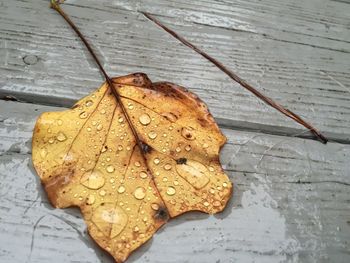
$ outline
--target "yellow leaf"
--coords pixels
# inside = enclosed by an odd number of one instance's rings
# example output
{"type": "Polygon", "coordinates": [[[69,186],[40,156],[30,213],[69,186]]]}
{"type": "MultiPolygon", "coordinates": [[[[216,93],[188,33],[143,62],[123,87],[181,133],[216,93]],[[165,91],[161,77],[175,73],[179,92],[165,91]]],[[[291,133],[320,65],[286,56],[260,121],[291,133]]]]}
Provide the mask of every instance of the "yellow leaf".
{"type": "Polygon", "coordinates": [[[36,124],[33,136],[33,160],[34,166],[44,185],[51,202],[55,207],[63,208],[77,205],[81,210],[91,236],[98,244],[112,255],[118,263],[125,261],[129,254],[148,240],[169,219],[186,212],[196,210],[211,214],[222,211],[230,197],[232,189],[232,184],[222,170],[219,160],[219,151],[226,140],[205,105],[197,96],[178,86],[170,83],[152,83],[145,74],[139,73],[113,79],[114,87],[119,92],[121,100],[140,141],[139,145],[123,112],[107,84],[103,84],[99,89],[78,102],[72,109],[60,112],[50,112],[42,114],[36,124]]]}

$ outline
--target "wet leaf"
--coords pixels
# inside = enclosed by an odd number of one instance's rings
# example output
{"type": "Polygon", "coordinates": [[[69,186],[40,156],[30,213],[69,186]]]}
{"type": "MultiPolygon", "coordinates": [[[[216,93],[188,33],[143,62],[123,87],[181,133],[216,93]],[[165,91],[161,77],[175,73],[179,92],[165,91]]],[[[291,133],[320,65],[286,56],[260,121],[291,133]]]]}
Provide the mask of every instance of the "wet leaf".
{"type": "Polygon", "coordinates": [[[50,112],[42,114],[36,124],[33,137],[33,160],[35,168],[40,177],[51,202],[56,207],[63,208],[77,205],[81,210],[91,236],[100,246],[106,250],[119,262],[123,262],[131,252],[144,243],[168,220],[186,212],[196,210],[211,214],[222,211],[231,195],[232,185],[222,169],[219,160],[219,150],[226,140],[203,102],[192,93],[176,85],[168,83],[153,83],[143,74],[134,74],[127,76],[113,79],[114,87],[119,93],[125,109],[140,140],[140,147],[123,112],[107,84],[103,84],[100,88],[77,103],[72,109],[60,112],[50,112]]]}

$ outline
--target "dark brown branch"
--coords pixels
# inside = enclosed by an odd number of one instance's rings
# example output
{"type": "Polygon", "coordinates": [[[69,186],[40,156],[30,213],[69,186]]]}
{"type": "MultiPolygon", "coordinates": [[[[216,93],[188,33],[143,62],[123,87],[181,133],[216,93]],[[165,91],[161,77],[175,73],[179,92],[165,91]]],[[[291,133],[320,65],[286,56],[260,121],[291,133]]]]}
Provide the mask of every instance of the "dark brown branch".
{"type": "Polygon", "coordinates": [[[142,143],[134,126],[131,121],[130,117],[127,112],[121,100],[121,98],[119,92],[114,87],[112,80],[108,75],[104,69],[102,65],[92,49],[90,45],[85,38],[78,29],[68,16],[61,8],[58,1],[56,0],[51,0],[51,7],[59,13],[66,21],[76,33],[82,41],[86,47],[101,71],[105,78],[107,83],[122,111],[131,130],[142,155],[146,165],[147,165],[147,161],[142,150],[143,148],[142,143]]]}
{"type": "Polygon", "coordinates": [[[189,47],[202,56],[208,60],[216,66],[233,80],[235,81],[266,103],[279,111],[288,117],[292,119],[305,127],[311,131],[322,143],[327,144],[328,139],[324,136],[314,127],[299,116],[293,112],[285,108],[270,98],[264,95],[242,79],[232,71],[225,66],[220,62],[203,51],[196,46],[185,39],[174,31],[169,28],[148,13],[144,12],[140,12],[144,15],[150,20],[155,23],[163,29],[181,42],[185,45],[189,47]]]}

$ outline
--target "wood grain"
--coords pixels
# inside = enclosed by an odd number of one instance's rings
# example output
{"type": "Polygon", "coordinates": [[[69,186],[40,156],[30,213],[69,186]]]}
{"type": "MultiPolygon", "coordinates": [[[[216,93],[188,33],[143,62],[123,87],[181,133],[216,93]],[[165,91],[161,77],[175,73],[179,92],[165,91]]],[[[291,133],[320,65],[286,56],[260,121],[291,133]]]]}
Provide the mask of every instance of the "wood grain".
{"type": "MultiPolygon", "coordinates": [[[[302,128],[267,106],[232,82],[214,67],[192,51],[180,44],[139,14],[139,9],[156,15],[175,30],[216,57],[266,94],[311,122],[333,140],[346,143],[350,142],[350,110],[348,101],[350,96],[350,44],[350,19],[349,5],[340,1],[315,0],[307,1],[298,0],[291,2],[273,0],[255,1],[211,1],[207,0],[195,1],[148,1],[94,1],[70,0],[63,6],[97,50],[108,72],[112,75],[121,75],[141,71],[147,73],[153,81],[166,80],[186,86],[205,100],[221,125],[230,128],[247,129],[269,133],[290,135],[303,132],[302,128]]],[[[23,101],[52,105],[69,106],[76,100],[100,85],[102,78],[84,48],[61,18],[48,7],[48,0],[0,1],[0,98],[12,95],[23,101]]],[[[310,136],[307,132],[298,136],[310,136]]]]}
{"type": "MultiPolygon", "coordinates": [[[[186,214],[170,222],[156,234],[152,240],[132,255],[128,262],[176,263],[287,262],[350,262],[350,167],[350,74],[350,5],[348,0],[233,0],[132,0],[65,0],[64,8],[91,42],[110,75],[118,76],[140,71],[148,74],[152,81],[170,81],[185,86],[199,95],[208,105],[229,140],[221,154],[221,160],[235,187],[234,197],[224,213],[214,216],[195,213],[186,214]],[[139,11],[149,12],[189,40],[220,60],[261,91],[313,123],[333,141],[325,146],[312,140],[299,138],[310,136],[305,130],[267,106],[232,82],[217,69],[146,19],[139,11]]],[[[33,169],[31,161],[31,136],[35,121],[41,112],[64,109],[99,86],[103,79],[84,47],[65,23],[49,6],[49,0],[0,0],[0,263],[17,262],[55,263],[68,262],[105,263],[113,261],[91,241],[87,233],[79,211],[72,209],[59,210],[51,207],[33,169]],[[3,100],[18,100],[29,103],[10,102],[3,100]]]]}
{"type": "MultiPolygon", "coordinates": [[[[234,197],[224,213],[212,216],[196,213],[189,213],[170,222],[156,234],[154,238],[133,255],[128,262],[172,263],[181,262],[280,262],[348,262],[350,258],[349,240],[350,232],[349,188],[350,184],[349,172],[350,146],[331,142],[326,146],[310,140],[223,129],[229,140],[221,154],[221,160],[235,187],[234,197]]],[[[113,262],[104,253],[96,247],[87,234],[79,212],[73,209],[53,209],[49,204],[31,164],[30,148],[33,125],[40,113],[48,111],[64,110],[60,108],[21,103],[0,101],[0,194],[1,198],[0,211],[0,262],[113,262]]]]}

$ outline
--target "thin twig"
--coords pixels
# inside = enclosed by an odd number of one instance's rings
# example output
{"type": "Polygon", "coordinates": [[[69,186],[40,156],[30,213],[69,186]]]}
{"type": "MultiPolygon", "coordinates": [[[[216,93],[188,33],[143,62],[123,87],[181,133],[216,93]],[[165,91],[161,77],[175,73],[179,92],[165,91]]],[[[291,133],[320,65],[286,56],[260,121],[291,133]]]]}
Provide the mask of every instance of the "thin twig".
{"type": "Polygon", "coordinates": [[[174,31],[169,28],[163,24],[157,19],[148,13],[144,12],[140,12],[145,16],[181,42],[208,60],[216,66],[233,80],[240,84],[242,86],[269,105],[276,109],[288,117],[292,119],[305,127],[311,131],[322,143],[326,144],[328,140],[325,136],[321,134],[318,130],[299,116],[293,112],[285,108],[270,98],[264,95],[242,79],[232,71],[229,69],[216,59],[206,53],[193,44],[188,41],[174,31]]]}

